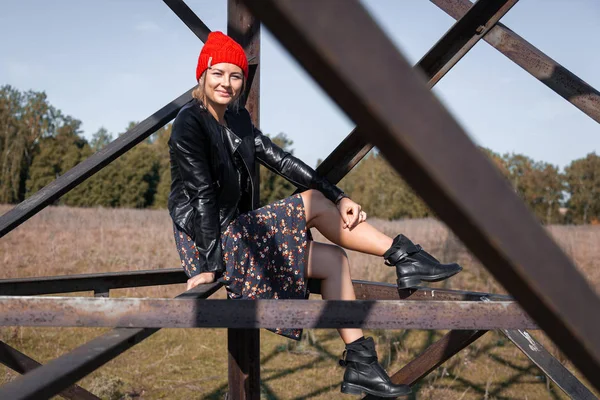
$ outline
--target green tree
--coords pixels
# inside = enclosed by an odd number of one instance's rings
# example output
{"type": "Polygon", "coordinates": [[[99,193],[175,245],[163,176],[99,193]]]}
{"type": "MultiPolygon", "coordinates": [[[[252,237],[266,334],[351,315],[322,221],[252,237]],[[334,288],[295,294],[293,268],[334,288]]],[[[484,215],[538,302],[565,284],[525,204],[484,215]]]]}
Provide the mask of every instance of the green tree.
{"type": "Polygon", "coordinates": [[[564,188],[563,177],[559,172],[557,167],[544,162],[535,162],[531,158],[518,154],[504,155],[505,164],[508,171],[508,178],[514,189],[540,221],[547,224],[561,222],[562,220],[559,210],[563,200],[563,192],[564,188]]]}
{"type": "Polygon", "coordinates": [[[569,196],[567,203],[568,213],[569,219],[573,222],[586,224],[600,219],[600,157],[594,153],[590,153],[584,158],[573,161],[570,165],[565,168],[566,183],[569,196]]]}
{"type": "Polygon", "coordinates": [[[340,187],[367,212],[370,217],[376,217],[385,219],[416,218],[428,217],[432,214],[425,204],[405,182],[400,176],[376,149],[368,154],[340,183],[340,187]]]}
{"type": "MultiPolygon", "coordinates": [[[[26,182],[27,196],[32,195],[75,166],[91,154],[91,150],[86,140],[80,136],[80,130],[81,122],[70,117],[60,117],[56,122],[56,135],[40,139],[29,170],[29,176],[26,182]]],[[[58,203],[69,205],[86,205],[85,190],[77,187],[62,197],[58,203]]]]}
{"type": "Polygon", "coordinates": [[[24,200],[26,189],[26,181],[32,161],[40,139],[53,134],[57,111],[48,104],[45,93],[30,91],[23,93],[8,85],[0,87],[0,203],[15,203],[24,200]]]}
{"type": "Polygon", "coordinates": [[[167,206],[171,183],[170,162],[168,143],[171,134],[172,124],[168,124],[153,134],[152,146],[157,155],[158,159],[159,167],[158,171],[159,179],[157,186],[154,204],[154,208],[166,208],[167,206]]]}
{"type": "MultiPolygon", "coordinates": [[[[295,191],[296,187],[284,178],[273,172],[272,172],[262,165],[260,167],[260,206],[262,206],[289,196],[295,191]]],[[[293,154],[293,149],[290,149],[294,142],[284,133],[280,133],[271,139],[274,143],[283,149],[293,154]]]]}
{"type": "Polygon", "coordinates": [[[110,143],[113,139],[112,135],[102,126],[97,132],[93,134],[90,143],[91,149],[95,152],[100,150],[110,143]]]}

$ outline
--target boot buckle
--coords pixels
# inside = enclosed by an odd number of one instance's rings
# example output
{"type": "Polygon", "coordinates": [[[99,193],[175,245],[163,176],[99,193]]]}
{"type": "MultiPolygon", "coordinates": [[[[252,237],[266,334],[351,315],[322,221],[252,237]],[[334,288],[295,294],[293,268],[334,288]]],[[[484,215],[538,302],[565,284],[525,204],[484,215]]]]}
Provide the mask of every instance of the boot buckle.
{"type": "Polygon", "coordinates": [[[339,360],[339,365],[343,367],[345,367],[347,366],[346,355],[347,351],[345,349],[343,352],[342,359],[339,360]]]}
{"type": "Polygon", "coordinates": [[[408,257],[418,253],[422,251],[422,247],[418,244],[414,245],[411,241],[411,244],[405,248],[400,248],[394,253],[384,258],[384,264],[390,266],[395,266],[399,262],[403,260],[408,257]]]}

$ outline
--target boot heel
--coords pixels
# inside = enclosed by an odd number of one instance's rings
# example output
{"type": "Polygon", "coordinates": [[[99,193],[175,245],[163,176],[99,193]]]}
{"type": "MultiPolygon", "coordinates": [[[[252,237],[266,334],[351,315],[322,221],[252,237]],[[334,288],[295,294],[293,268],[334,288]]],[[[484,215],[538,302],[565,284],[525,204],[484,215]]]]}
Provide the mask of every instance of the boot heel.
{"type": "Polygon", "coordinates": [[[343,382],[341,386],[341,392],[346,394],[350,394],[359,395],[363,393],[363,390],[351,384],[350,384],[343,382]]]}
{"type": "Polygon", "coordinates": [[[406,289],[414,287],[419,285],[421,281],[420,278],[414,277],[407,277],[405,278],[401,278],[397,279],[397,285],[399,289],[406,289]]]}

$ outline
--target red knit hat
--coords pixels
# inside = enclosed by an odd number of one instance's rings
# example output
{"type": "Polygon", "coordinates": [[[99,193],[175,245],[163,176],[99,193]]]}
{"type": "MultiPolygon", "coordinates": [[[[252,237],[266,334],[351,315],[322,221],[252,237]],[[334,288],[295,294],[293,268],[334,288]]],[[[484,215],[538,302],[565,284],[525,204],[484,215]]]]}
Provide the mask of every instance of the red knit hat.
{"type": "Polygon", "coordinates": [[[228,36],[219,31],[215,31],[210,33],[200,53],[196,70],[196,81],[198,81],[205,70],[210,66],[220,63],[230,63],[239,66],[243,71],[245,78],[248,79],[248,62],[243,48],[236,42],[228,36]]]}

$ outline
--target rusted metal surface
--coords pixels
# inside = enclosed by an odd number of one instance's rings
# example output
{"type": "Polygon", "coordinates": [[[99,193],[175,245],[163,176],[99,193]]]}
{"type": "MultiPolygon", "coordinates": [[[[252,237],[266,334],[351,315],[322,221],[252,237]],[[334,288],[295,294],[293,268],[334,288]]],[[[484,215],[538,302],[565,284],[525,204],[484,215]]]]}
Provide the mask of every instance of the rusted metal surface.
{"type": "MultiPolygon", "coordinates": [[[[437,288],[420,287],[409,289],[404,289],[399,291],[396,285],[388,283],[359,280],[352,280],[353,286],[357,300],[396,300],[400,299],[411,300],[443,300],[466,301],[481,301],[482,297],[498,301],[510,301],[514,299],[508,295],[466,291],[437,288]]],[[[315,279],[310,279],[308,284],[310,293],[317,294],[321,294],[321,280],[315,279]]]]}
{"type": "MultiPolygon", "coordinates": [[[[542,52],[503,24],[499,23],[485,35],[484,40],[551,89],[564,98],[595,121],[600,123],[600,92],[542,52]]],[[[472,4],[469,0],[429,0],[453,18],[459,19],[468,11],[472,4]]]]}
{"type": "Polygon", "coordinates": [[[188,278],[182,268],[173,268],[169,269],[129,271],[102,273],[55,276],[43,277],[6,279],[0,280],[0,295],[4,296],[11,295],[35,295],[91,291],[102,293],[112,289],[153,286],[185,283],[188,278]]]}
{"type": "Polygon", "coordinates": [[[191,89],[173,101],[116,139],[105,147],[71,169],[4,214],[0,218],[0,238],[60,197],[65,194],[142,141],[174,118],[181,107],[192,98],[191,89]]]}
{"type": "Polygon", "coordinates": [[[387,283],[353,280],[353,284],[357,299],[368,300],[394,300],[398,299],[413,300],[422,300],[443,301],[447,300],[456,301],[480,301],[483,296],[491,300],[502,301],[510,301],[514,299],[510,296],[506,295],[456,290],[421,287],[402,290],[398,290],[396,285],[387,283]]]}
{"type": "Polygon", "coordinates": [[[419,61],[417,65],[425,74],[428,80],[428,88],[432,87],[468,52],[519,0],[478,0],[436,44],[428,54],[419,61]]]}
{"type": "MultiPolygon", "coordinates": [[[[591,400],[596,398],[581,382],[525,330],[504,330],[499,331],[512,342],[537,366],[571,398],[591,400]]],[[[394,382],[412,385],[424,377],[454,355],[473,342],[487,331],[471,331],[458,330],[447,333],[440,341],[433,344],[398,372],[391,377],[394,382]]],[[[403,298],[419,300],[465,300],[476,301],[509,300],[510,296],[471,292],[426,288],[417,288],[398,292],[395,285],[373,282],[353,281],[357,299],[371,299],[375,300],[392,299],[403,298]]]]}
{"type": "Polygon", "coordinates": [[[593,400],[597,400],[596,396],[566,368],[543,347],[543,345],[536,341],[530,333],[524,330],[499,330],[514,344],[550,379],[572,399],[593,400]]]}
{"type": "MultiPolygon", "coordinates": [[[[397,384],[403,384],[412,385],[414,384],[449,359],[484,335],[488,331],[484,330],[455,330],[447,333],[439,340],[430,346],[423,352],[397,372],[391,376],[392,381],[397,384]]],[[[367,396],[366,398],[372,399],[373,397],[367,396]]]]}
{"type": "MultiPolygon", "coordinates": [[[[502,329],[498,330],[517,347],[549,378],[572,399],[591,400],[598,399],[595,395],[565,367],[545,349],[541,343],[537,342],[530,332],[521,329],[513,330],[502,329]]],[[[484,296],[480,300],[486,302],[490,302],[489,298],[484,296]]]]}
{"type": "Polygon", "coordinates": [[[372,128],[370,139],[439,217],[448,225],[495,277],[519,302],[595,386],[600,389],[600,321],[589,317],[589,310],[600,309],[600,300],[589,284],[555,243],[487,158],[471,141],[459,125],[427,89],[421,77],[417,76],[387,36],[357,1],[317,1],[269,0],[254,2],[247,0],[247,5],[347,114],[360,126],[372,128]],[[355,74],[367,70],[377,67],[377,74],[355,74]]]}
{"type": "MultiPolygon", "coordinates": [[[[518,0],[490,0],[478,2],[474,8],[451,27],[446,33],[421,59],[414,68],[422,71],[428,80],[427,87],[432,88],[497,22],[518,0]]],[[[339,182],[374,146],[367,141],[368,135],[368,129],[361,133],[358,126],[351,132],[317,168],[317,172],[334,184],[339,182]]]]}
{"type": "Polygon", "coordinates": [[[246,8],[240,0],[228,0],[228,22],[227,27],[228,35],[238,42],[244,49],[249,62],[249,75],[246,87],[245,100],[245,106],[251,115],[253,124],[258,128],[260,125],[260,24],[246,8]]]}
{"type": "MultiPolygon", "coordinates": [[[[170,269],[111,272],[107,273],[67,275],[44,277],[5,279],[0,281],[0,296],[15,295],[32,295],[53,294],[88,291],[103,291],[114,289],[186,283],[188,278],[181,268],[168,268],[170,269]]],[[[366,300],[395,300],[399,299],[418,300],[474,300],[479,301],[483,295],[491,300],[512,300],[511,296],[506,295],[422,287],[398,291],[396,284],[358,280],[352,280],[357,299],[366,300]]],[[[308,284],[311,293],[320,294],[321,279],[309,279],[308,284]]]]}
{"type": "Polygon", "coordinates": [[[178,0],[163,0],[165,3],[186,25],[202,42],[206,41],[211,30],[207,26],[187,5],[184,1],[178,0]]]}
{"type": "MultiPolygon", "coordinates": [[[[0,340],[0,362],[11,369],[20,374],[24,374],[32,370],[43,365],[0,340]]],[[[99,400],[101,399],[88,391],[77,385],[74,385],[57,394],[61,397],[70,400],[99,400]]]]}
{"type": "MultiPolygon", "coordinates": [[[[236,329],[228,328],[227,332],[228,340],[228,389],[229,399],[250,400],[260,400],[260,333],[258,329],[236,329]]],[[[249,62],[249,74],[243,101],[246,108],[250,113],[253,123],[256,127],[260,127],[260,24],[239,0],[227,0],[227,29],[228,35],[238,42],[243,47],[249,62]]],[[[255,173],[259,176],[259,166],[257,162],[255,173]]]]}
{"type": "Polygon", "coordinates": [[[228,378],[229,386],[228,399],[260,399],[260,331],[257,329],[230,329],[227,330],[228,355],[228,378]]]}
{"type": "Polygon", "coordinates": [[[324,177],[329,181],[336,184],[345,176],[349,173],[352,168],[363,158],[364,158],[373,147],[366,139],[367,135],[359,133],[356,128],[337,146],[331,154],[327,156],[323,162],[318,166],[316,170],[318,174],[324,177]]]}
{"type": "Polygon", "coordinates": [[[331,328],[362,327],[372,329],[517,329],[537,329],[535,325],[515,302],[504,301],[484,303],[467,301],[378,301],[304,300],[254,300],[250,301],[212,300],[208,301],[200,300],[137,298],[53,297],[33,297],[12,296],[0,298],[0,326],[47,326],[185,328],[196,327],[269,328],[331,328]]]}
{"type": "MultiPolygon", "coordinates": [[[[0,399],[23,400],[47,398],[52,397],[122,353],[158,331],[158,328],[116,328],[74,350],[55,359],[0,387],[0,399]]],[[[208,298],[222,286],[216,282],[211,284],[200,285],[176,297],[179,299],[187,299],[208,298]]]]}

